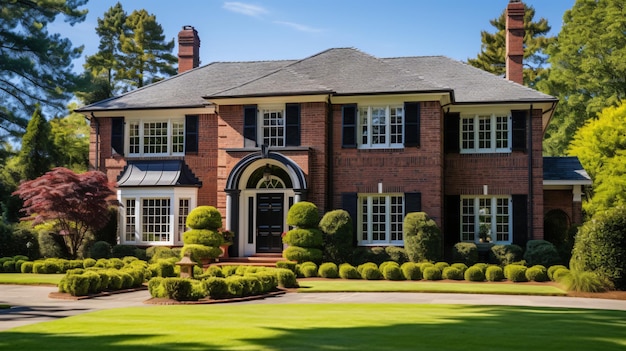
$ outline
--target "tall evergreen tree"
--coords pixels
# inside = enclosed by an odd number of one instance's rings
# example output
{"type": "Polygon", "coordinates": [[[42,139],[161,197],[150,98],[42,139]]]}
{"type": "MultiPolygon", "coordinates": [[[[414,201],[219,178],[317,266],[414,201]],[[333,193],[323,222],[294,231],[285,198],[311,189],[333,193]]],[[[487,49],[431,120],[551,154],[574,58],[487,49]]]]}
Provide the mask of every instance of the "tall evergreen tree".
{"type": "MultiPolygon", "coordinates": [[[[524,84],[534,88],[545,72],[546,68],[547,55],[545,53],[546,49],[555,38],[546,36],[551,28],[545,18],[541,18],[534,22],[535,10],[532,6],[525,5],[524,24],[525,33],[524,38],[524,84]]],[[[490,24],[497,30],[493,34],[486,31],[481,31],[481,51],[475,59],[468,59],[468,63],[473,66],[498,75],[504,75],[506,69],[505,65],[506,55],[506,9],[499,17],[490,21],[490,24]]]]}
{"type": "Polygon", "coordinates": [[[16,137],[22,134],[26,126],[29,114],[34,112],[36,103],[40,103],[42,107],[63,110],[75,83],[75,74],[71,71],[72,60],[80,56],[83,47],[73,48],[71,42],[57,34],[50,34],[47,30],[47,25],[61,15],[72,25],[84,20],[87,10],[79,10],[88,0],[26,0],[20,1],[0,0],[0,102],[0,138],[11,136],[16,137]]]}
{"type": "Polygon", "coordinates": [[[548,48],[550,70],[549,79],[541,83],[540,89],[552,95],[559,97],[560,101],[555,114],[547,130],[544,145],[545,152],[554,155],[564,154],[576,131],[589,120],[595,118],[602,109],[609,106],[617,106],[626,96],[626,40],[626,7],[623,0],[603,0],[599,1],[577,0],[572,9],[565,12],[562,28],[555,43],[548,48]]]}
{"type": "Polygon", "coordinates": [[[18,155],[20,169],[24,180],[32,180],[42,175],[51,169],[55,156],[55,150],[51,138],[51,128],[49,123],[43,116],[40,106],[37,105],[34,113],[29,122],[25,133],[22,139],[21,149],[18,155]]]}

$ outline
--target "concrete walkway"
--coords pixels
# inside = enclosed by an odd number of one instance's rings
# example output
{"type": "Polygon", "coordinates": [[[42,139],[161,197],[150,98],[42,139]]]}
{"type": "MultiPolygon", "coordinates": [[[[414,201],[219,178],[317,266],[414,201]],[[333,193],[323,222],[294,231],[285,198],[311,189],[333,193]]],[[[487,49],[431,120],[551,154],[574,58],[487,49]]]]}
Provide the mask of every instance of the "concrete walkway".
{"type": "MultiPolygon", "coordinates": [[[[498,305],[597,309],[617,310],[626,311],[626,301],[618,300],[565,297],[535,296],[503,295],[447,294],[423,293],[289,293],[278,296],[259,300],[241,302],[236,304],[261,304],[322,303],[326,304],[341,303],[400,303],[433,304],[498,305]]],[[[57,291],[56,287],[10,285],[0,285],[0,304],[7,304],[14,307],[9,309],[0,310],[0,331],[20,326],[53,320],[65,317],[99,310],[137,306],[148,308],[155,306],[143,303],[150,298],[149,292],[145,290],[81,300],[72,300],[52,299],[48,297],[49,293],[57,291]]]]}

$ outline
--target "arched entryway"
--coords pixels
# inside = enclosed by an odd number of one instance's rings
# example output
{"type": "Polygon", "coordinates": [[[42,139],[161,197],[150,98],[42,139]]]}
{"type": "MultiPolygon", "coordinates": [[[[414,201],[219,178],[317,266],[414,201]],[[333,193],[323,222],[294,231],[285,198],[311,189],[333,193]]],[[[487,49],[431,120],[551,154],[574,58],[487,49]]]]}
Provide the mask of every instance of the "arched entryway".
{"type": "Polygon", "coordinates": [[[259,152],[243,158],[232,170],[227,181],[227,207],[226,220],[227,226],[236,233],[236,240],[233,254],[240,256],[249,256],[259,253],[279,253],[283,251],[282,233],[287,231],[286,219],[288,209],[295,203],[306,199],[306,182],[303,171],[295,162],[279,153],[264,153],[259,152]]]}

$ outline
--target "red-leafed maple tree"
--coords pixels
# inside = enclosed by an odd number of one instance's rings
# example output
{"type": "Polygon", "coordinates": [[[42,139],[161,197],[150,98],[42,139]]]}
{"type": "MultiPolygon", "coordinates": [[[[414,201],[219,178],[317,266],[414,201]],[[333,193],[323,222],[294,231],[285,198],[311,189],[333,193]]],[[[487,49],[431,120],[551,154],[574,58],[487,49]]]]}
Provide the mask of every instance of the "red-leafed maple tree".
{"type": "Polygon", "coordinates": [[[33,180],[23,182],[13,194],[19,196],[24,202],[22,211],[27,214],[22,220],[32,221],[33,225],[50,222],[54,224],[55,231],[63,238],[69,254],[73,258],[78,257],[78,249],[88,232],[92,232],[105,226],[109,219],[108,208],[120,205],[113,197],[114,192],[105,174],[98,171],[93,171],[77,174],[66,168],[58,167],[33,180]]]}

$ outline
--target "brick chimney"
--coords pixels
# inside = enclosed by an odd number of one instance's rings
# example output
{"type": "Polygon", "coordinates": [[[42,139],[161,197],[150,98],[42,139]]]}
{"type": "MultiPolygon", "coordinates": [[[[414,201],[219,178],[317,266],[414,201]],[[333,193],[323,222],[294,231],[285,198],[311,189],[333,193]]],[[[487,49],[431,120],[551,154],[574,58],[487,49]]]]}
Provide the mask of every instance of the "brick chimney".
{"type": "Polygon", "coordinates": [[[524,37],[524,12],[525,7],[521,0],[510,0],[506,10],[506,78],[516,83],[523,84],[523,65],[524,45],[523,41],[524,37]]]}
{"type": "Polygon", "coordinates": [[[178,54],[178,72],[179,74],[197,67],[200,65],[199,53],[200,41],[198,34],[194,27],[186,24],[179,33],[178,38],[179,49],[178,54]]]}

